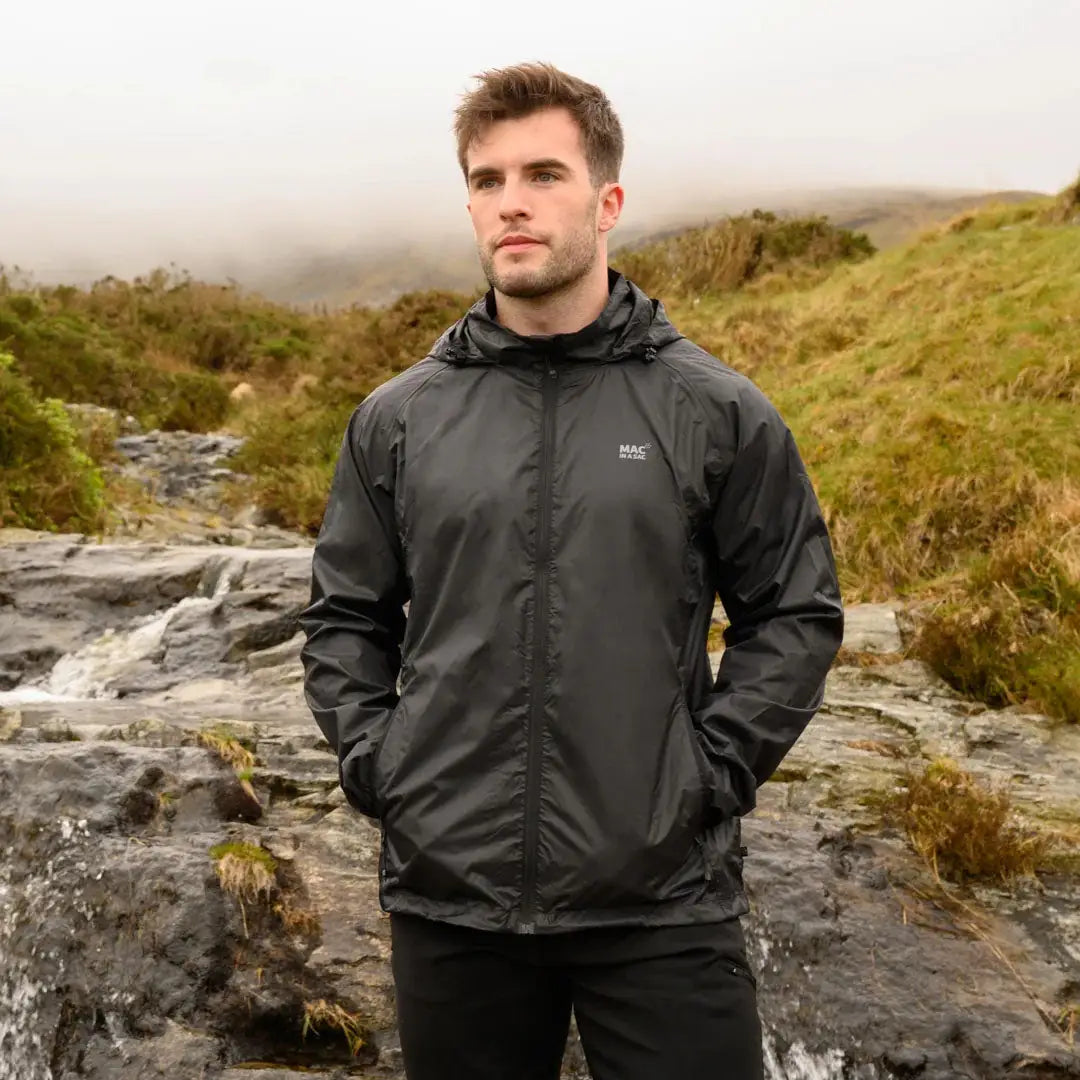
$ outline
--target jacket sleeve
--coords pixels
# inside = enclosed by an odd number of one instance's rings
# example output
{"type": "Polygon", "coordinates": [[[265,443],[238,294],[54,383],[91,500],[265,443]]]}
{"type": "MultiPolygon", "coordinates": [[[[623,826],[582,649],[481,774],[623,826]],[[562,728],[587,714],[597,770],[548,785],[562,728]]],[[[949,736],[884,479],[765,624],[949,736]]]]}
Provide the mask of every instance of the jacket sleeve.
{"type": "Polygon", "coordinates": [[[326,512],[313,554],[311,601],[299,618],[307,639],[301,654],[305,671],[305,695],[316,722],[338,755],[340,784],[350,804],[368,816],[377,817],[379,809],[371,771],[376,751],[398,701],[397,684],[405,622],[403,606],[408,597],[401,549],[395,522],[393,424],[379,419],[380,410],[368,407],[371,397],[351,417],[338,458],[326,512]]]}
{"type": "Polygon", "coordinates": [[[725,649],[712,692],[693,718],[712,773],[711,809],[713,818],[746,814],[755,807],[757,786],[767,781],[822,703],[825,677],[843,639],[843,612],[833,553],[821,510],[789,429],[762,393],[747,381],[729,425],[735,444],[712,461],[712,528],[717,554],[717,590],[731,626],[725,632],[725,649]]]}

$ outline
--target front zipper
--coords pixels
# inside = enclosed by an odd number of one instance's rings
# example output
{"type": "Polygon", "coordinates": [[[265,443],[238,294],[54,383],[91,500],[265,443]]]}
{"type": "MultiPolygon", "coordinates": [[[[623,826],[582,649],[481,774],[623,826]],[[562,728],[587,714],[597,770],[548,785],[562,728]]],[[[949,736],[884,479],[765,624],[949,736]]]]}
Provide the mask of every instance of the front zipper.
{"type": "Polygon", "coordinates": [[[542,384],[542,421],[536,566],[536,605],[534,613],[532,680],[527,732],[527,756],[523,885],[522,905],[517,930],[524,935],[534,933],[537,907],[537,879],[536,866],[538,842],[544,693],[547,671],[547,650],[549,565],[551,557],[550,523],[552,495],[555,418],[558,390],[558,371],[550,365],[545,372],[542,384]]]}

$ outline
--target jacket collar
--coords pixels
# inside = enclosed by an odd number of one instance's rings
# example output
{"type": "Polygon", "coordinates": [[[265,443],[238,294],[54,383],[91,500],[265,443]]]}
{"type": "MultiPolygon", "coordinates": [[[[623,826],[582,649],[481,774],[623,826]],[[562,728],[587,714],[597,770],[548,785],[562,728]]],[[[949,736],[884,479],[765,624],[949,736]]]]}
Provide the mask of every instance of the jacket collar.
{"type": "Polygon", "coordinates": [[[531,365],[543,360],[555,360],[559,362],[606,363],[635,359],[650,362],[658,349],[681,336],[668,320],[660,302],[651,299],[618,272],[609,269],[609,300],[599,317],[583,329],[570,334],[522,336],[504,327],[495,320],[494,292],[490,291],[472,306],[465,316],[446,331],[434,346],[431,355],[456,365],[494,364],[531,365]]]}

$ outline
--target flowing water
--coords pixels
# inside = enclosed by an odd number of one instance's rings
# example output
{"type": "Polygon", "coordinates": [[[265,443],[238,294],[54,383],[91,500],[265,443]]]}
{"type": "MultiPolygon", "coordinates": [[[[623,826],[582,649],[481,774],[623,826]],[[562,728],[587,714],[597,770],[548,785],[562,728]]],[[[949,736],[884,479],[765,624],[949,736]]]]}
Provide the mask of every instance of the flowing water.
{"type": "Polygon", "coordinates": [[[47,675],[11,690],[0,692],[0,706],[113,698],[118,696],[114,686],[117,680],[159,652],[164,635],[172,621],[181,614],[201,611],[209,615],[231,588],[237,570],[223,562],[205,577],[196,593],[161,611],[136,620],[124,630],[108,629],[96,639],[76,651],[61,657],[47,675]]]}

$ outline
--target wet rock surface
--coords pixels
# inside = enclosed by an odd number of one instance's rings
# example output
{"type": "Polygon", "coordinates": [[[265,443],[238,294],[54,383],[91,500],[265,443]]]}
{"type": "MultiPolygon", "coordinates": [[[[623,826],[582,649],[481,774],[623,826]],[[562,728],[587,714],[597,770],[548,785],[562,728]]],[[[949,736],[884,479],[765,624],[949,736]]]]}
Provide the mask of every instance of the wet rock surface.
{"type": "MultiPolygon", "coordinates": [[[[8,681],[0,711],[0,1080],[171,1077],[403,1077],[389,968],[389,926],[377,903],[378,828],[348,807],[337,785],[335,758],[303,705],[295,614],[306,599],[310,551],[82,544],[70,537],[0,546],[0,661],[8,681]],[[242,902],[222,888],[210,850],[225,841],[252,843],[274,859],[272,885],[242,902]],[[223,726],[255,755],[252,768],[238,772],[205,736],[223,726]],[[330,1025],[303,1026],[318,1001],[355,1017],[361,1046],[330,1025]],[[63,697],[47,689],[60,657],[84,659],[79,693],[63,697]]],[[[825,706],[744,821],[745,874],[753,911],[746,924],[765,1024],[769,1079],[1080,1077],[1080,1060],[1064,1033],[1068,1010],[1080,997],[1080,885],[1065,873],[1015,889],[982,887],[963,895],[970,914],[943,906],[902,837],[880,828],[863,796],[894,783],[906,761],[947,752],[979,776],[1008,783],[1024,813],[1062,831],[1080,825],[1080,732],[1016,710],[989,711],[958,697],[915,661],[901,659],[893,609],[854,609],[848,654],[877,652],[879,663],[841,665],[831,674],[825,706]]],[[[587,1076],[579,1046],[570,1044],[564,1076],[587,1076]]]]}

